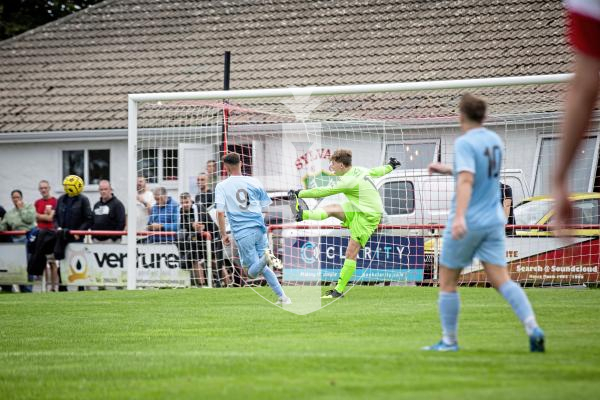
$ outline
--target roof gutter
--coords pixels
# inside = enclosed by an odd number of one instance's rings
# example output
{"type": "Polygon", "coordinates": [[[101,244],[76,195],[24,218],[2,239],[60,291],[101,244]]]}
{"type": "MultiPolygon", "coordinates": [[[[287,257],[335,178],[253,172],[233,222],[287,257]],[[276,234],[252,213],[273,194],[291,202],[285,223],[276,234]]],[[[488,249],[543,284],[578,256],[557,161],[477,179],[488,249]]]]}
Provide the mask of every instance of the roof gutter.
{"type": "Polygon", "coordinates": [[[127,129],[111,129],[109,130],[92,130],[70,131],[47,131],[25,132],[18,132],[0,133],[0,143],[19,143],[42,142],[60,142],[83,141],[127,140],[127,129]]]}

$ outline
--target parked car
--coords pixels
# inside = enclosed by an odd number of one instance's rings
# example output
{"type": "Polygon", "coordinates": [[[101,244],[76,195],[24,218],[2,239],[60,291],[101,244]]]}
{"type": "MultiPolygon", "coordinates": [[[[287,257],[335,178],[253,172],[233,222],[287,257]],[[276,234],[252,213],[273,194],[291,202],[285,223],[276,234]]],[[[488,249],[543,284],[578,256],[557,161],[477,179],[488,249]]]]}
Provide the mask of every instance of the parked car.
{"type": "MultiPolygon", "coordinates": [[[[527,197],[514,208],[516,225],[540,225],[540,228],[527,228],[517,229],[512,237],[508,238],[507,245],[514,241],[524,240],[528,237],[549,237],[554,234],[549,228],[554,216],[553,208],[554,202],[550,195],[527,197]]],[[[569,224],[576,225],[590,225],[582,229],[568,229],[564,232],[569,236],[600,237],[600,193],[574,193],[569,197],[573,203],[573,215],[569,224]]],[[[424,242],[426,276],[428,271],[433,271],[435,250],[434,246],[437,244],[437,254],[439,259],[442,243],[442,239],[432,240],[424,242]]]]}
{"type": "MultiPolygon", "coordinates": [[[[600,232],[599,226],[600,222],[600,193],[574,193],[569,196],[574,210],[569,225],[590,225],[582,229],[568,229],[564,232],[570,236],[598,236],[600,232]]],[[[528,198],[523,201],[514,208],[515,219],[516,225],[532,225],[549,226],[553,223],[554,213],[553,207],[554,202],[551,196],[545,195],[528,198]]],[[[546,227],[535,228],[517,229],[515,233],[516,236],[551,236],[553,233],[546,227]]]]}

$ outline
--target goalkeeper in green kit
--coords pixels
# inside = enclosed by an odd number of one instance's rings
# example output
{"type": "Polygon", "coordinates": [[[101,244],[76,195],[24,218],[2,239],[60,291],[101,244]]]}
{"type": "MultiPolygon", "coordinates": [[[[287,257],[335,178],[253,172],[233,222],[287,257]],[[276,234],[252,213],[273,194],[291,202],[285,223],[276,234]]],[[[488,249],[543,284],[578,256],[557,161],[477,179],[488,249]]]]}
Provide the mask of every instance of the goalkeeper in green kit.
{"type": "Polygon", "coordinates": [[[342,221],[342,226],[349,228],[351,235],[345,254],[345,260],[336,287],[326,292],[323,298],[338,298],[343,296],[343,291],[356,270],[356,262],[359,250],[364,247],[373,233],[377,228],[382,217],[383,207],[381,197],[370,177],[380,177],[390,172],[401,163],[395,158],[389,158],[388,164],[371,169],[352,166],[352,151],[344,149],[337,149],[330,158],[330,169],[339,179],[334,187],[320,187],[312,189],[296,191],[289,191],[291,206],[298,222],[305,220],[323,220],[329,217],[334,217],[342,221]],[[321,198],[339,193],[343,193],[349,200],[342,204],[333,204],[310,211],[298,198],[321,198]]]}

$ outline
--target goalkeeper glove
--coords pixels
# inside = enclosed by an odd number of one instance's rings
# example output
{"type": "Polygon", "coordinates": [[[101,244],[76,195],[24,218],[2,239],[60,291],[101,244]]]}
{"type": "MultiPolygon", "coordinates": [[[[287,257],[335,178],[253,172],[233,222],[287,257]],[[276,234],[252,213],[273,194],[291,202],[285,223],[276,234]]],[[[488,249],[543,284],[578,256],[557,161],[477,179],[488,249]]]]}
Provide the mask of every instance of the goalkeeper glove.
{"type": "Polygon", "coordinates": [[[388,163],[392,168],[393,169],[397,168],[395,167],[401,166],[401,162],[395,158],[394,157],[390,157],[388,163]]]}

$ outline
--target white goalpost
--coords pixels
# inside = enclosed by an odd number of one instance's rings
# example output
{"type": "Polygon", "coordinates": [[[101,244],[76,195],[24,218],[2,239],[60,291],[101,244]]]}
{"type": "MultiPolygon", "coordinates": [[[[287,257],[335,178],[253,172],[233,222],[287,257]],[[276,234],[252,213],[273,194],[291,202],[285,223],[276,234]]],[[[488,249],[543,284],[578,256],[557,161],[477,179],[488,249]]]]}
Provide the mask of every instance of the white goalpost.
{"type": "MultiPolygon", "coordinates": [[[[354,165],[371,168],[383,164],[390,156],[400,159],[402,167],[373,182],[381,196],[384,209],[381,225],[360,254],[354,284],[436,284],[440,237],[454,189],[452,179],[428,175],[424,169],[433,160],[452,164],[452,143],[459,132],[456,107],[461,93],[470,92],[484,97],[489,103],[488,127],[498,132],[505,142],[502,181],[512,188],[515,211],[516,221],[507,228],[507,257],[512,278],[524,285],[567,285],[596,284],[598,279],[598,209],[600,202],[593,193],[597,182],[599,135],[597,120],[592,126],[572,171],[572,186],[581,201],[579,220],[573,221],[572,238],[566,243],[548,233],[551,204],[549,178],[558,136],[564,90],[571,74],[341,86],[194,92],[129,94],[128,158],[127,285],[129,290],[141,286],[137,271],[141,268],[184,270],[190,280],[169,277],[175,286],[201,286],[262,285],[263,281],[247,279],[234,249],[223,247],[215,226],[209,191],[223,176],[220,158],[229,150],[241,154],[244,173],[259,178],[273,200],[264,217],[269,229],[270,245],[283,262],[283,270],[278,273],[284,285],[297,288],[319,287],[337,279],[349,233],[333,217],[318,223],[292,221],[287,190],[329,185],[334,179],[328,171],[328,157],[338,148],[352,149],[354,165]],[[163,191],[168,203],[152,216],[137,203],[136,183],[142,176],[153,190],[163,191]],[[162,228],[147,230],[153,220],[162,228]],[[168,204],[181,204],[176,214],[168,204]],[[542,196],[526,202],[535,194],[542,196]]],[[[463,272],[463,284],[486,285],[480,266],[475,263],[463,272]]],[[[306,200],[309,208],[346,201],[340,196],[306,200]]]]}

